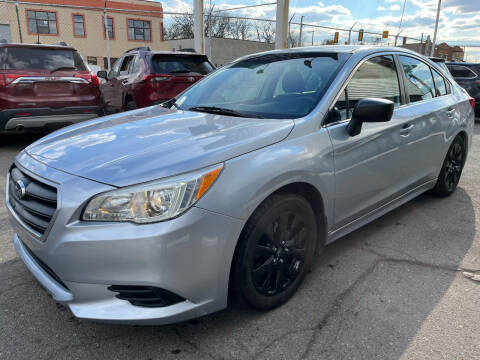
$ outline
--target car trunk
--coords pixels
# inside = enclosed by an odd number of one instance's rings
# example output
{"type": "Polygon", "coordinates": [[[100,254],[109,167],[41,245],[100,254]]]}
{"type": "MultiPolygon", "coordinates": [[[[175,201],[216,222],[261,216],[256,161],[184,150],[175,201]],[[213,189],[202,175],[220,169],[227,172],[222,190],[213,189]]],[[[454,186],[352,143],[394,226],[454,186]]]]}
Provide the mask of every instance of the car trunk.
{"type": "Polygon", "coordinates": [[[0,108],[4,109],[21,108],[40,108],[44,107],[53,108],[59,108],[75,106],[86,106],[93,105],[99,94],[98,81],[86,68],[78,54],[73,49],[53,49],[18,47],[2,48],[4,60],[0,67],[0,108]]]}
{"type": "Polygon", "coordinates": [[[203,55],[191,54],[155,54],[149,57],[151,72],[149,79],[149,83],[162,98],[167,99],[174,97],[187,88],[214,70],[213,65],[209,62],[207,57],[203,55]]]}

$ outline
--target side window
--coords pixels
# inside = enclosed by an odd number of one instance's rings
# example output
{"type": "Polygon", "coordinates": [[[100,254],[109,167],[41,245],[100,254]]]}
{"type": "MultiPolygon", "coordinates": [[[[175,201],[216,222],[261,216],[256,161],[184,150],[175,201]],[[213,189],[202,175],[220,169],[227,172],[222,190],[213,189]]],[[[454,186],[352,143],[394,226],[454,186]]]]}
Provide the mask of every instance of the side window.
{"type": "Polygon", "coordinates": [[[435,96],[435,88],[431,72],[429,66],[422,62],[414,58],[401,55],[399,57],[405,73],[407,81],[407,91],[410,102],[415,102],[430,99],[435,96]]]}
{"type": "Polygon", "coordinates": [[[327,119],[327,123],[331,123],[348,119],[351,117],[353,110],[358,101],[364,98],[382,98],[392,101],[397,106],[401,105],[400,87],[396,67],[392,56],[379,56],[371,58],[362,64],[357,70],[335,104],[327,119]]]}
{"type": "Polygon", "coordinates": [[[447,94],[447,90],[445,80],[438,72],[432,69],[432,71],[436,88],[436,96],[442,96],[447,94]]]}
{"type": "Polygon", "coordinates": [[[463,79],[475,78],[477,75],[470,69],[464,66],[450,65],[452,66],[448,66],[450,72],[454,78],[465,78],[463,79]]]}
{"type": "Polygon", "coordinates": [[[115,78],[119,75],[119,71],[120,65],[121,64],[123,59],[121,58],[117,60],[111,68],[110,72],[108,76],[109,79],[114,78],[115,78]]]}
{"type": "Polygon", "coordinates": [[[130,67],[131,66],[134,59],[134,56],[126,56],[124,59],[122,64],[120,68],[120,76],[128,75],[130,67]]]}

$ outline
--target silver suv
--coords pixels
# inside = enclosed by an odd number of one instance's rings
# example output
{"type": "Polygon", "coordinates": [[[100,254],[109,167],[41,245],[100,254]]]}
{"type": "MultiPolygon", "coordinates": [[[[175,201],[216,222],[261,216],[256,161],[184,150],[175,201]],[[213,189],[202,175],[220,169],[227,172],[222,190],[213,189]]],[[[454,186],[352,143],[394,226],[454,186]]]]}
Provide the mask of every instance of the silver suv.
{"type": "Polygon", "coordinates": [[[15,232],[13,241],[20,258],[56,301],[67,304],[76,317],[115,322],[164,324],[201,316],[226,307],[229,291],[255,308],[271,309],[287,301],[298,288],[314,259],[324,246],[430,189],[442,197],[452,194],[457,186],[472,137],[474,118],[471,100],[449,75],[426,58],[407,50],[395,48],[333,46],[267,52],[242,58],[213,73],[167,103],[85,122],[60,130],[32,144],[18,155],[8,174],[7,205],[15,232]]]}

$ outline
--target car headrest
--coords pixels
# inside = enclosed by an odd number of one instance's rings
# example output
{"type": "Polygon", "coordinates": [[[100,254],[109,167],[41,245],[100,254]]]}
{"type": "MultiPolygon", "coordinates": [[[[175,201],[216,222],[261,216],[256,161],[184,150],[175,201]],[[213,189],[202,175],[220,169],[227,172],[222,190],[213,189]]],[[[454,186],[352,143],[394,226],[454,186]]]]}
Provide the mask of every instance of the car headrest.
{"type": "Polygon", "coordinates": [[[282,87],[285,93],[296,93],[301,92],[304,90],[305,86],[305,82],[300,72],[295,70],[293,70],[288,72],[283,76],[282,83],[282,87]]]}

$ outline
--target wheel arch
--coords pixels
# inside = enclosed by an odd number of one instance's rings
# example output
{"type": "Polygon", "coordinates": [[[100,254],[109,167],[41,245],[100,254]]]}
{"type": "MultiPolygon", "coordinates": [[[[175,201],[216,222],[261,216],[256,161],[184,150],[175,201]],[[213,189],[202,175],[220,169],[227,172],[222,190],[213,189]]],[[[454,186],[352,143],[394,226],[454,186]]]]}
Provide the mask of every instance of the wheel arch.
{"type": "Polygon", "coordinates": [[[247,225],[248,221],[259,207],[269,198],[274,195],[292,193],[300,195],[309,203],[313,210],[317,221],[317,242],[315,250],[316,255],[320,253],[322,248],[326,244],[328,224],[325,214],[325,206],[324,199],[319,190],[315,186],[310,183],[301,181],[296,181],[284,185],[274,190],[260,202],[250,214],[244,225],[240,234],[236,240],[235,248],[230,265],[228,291],[231,295],[231,290],[233,270],[236,264],[238,251],[239,247],[240,239],[247,225]]]}

